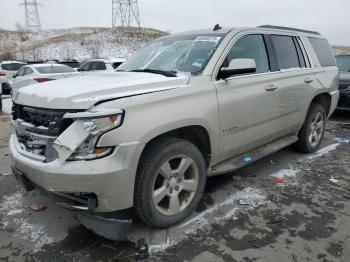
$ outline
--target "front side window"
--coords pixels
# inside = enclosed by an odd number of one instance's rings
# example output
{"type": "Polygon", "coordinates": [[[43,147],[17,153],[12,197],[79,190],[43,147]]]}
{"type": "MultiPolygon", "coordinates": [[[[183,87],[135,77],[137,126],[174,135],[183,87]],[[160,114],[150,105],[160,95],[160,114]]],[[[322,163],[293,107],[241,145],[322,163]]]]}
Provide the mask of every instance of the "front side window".
{"type": "Polygon", "coordinates": [[[314,38],[310,37],[309,40],[315,51],[320,63],[322,67],[335,66],[336,64],[334,56],[330,46],[328,43],[329,42],[325,39],[314,38]]]}
{"type": "Polygon", "coordinates": [[[21,68],[16,74],[16,78],[18,76],[23,76],[25,71],[26,67],[21,68]]]}
{"type": "Polygon", "coordinates": [[[88,71],[89,69],[90,62],[86,62],[84,63],[83,63],[79,69],[79,71],[88,71]]]}
{"type": "Polygon", "coordinates": [[[256,63],[256,73],[262,73],[269,72],[269,62],[265,45],[264,40],[262,35],[248,35],[242,37],[235,43],[230,51],[227,56],[224,62],[223,67],[227,67],[232,59],[254,59],[256,63]]]}
{"type": "Polygon", "coordinates": [[[33,70],[31,68],[27,67],[26,67],[24,73],[24,75],[29,75],[33,73],[33,70]]]}
{"type": "Polygon", "coordinates": [[[196,75],[201,73],[208,63],[212,55],[220,44],[224,34],[210,34],[208,35],[188,35],[167,37],[153,42],[143,48],[119,67],[118,67],[117,71],[156,71],[171,72],[175,74],[180,73],[184,73],[196,75]]]}
{"type": "Polygon", "coordinates": [[[299,68],[300,66],[299,62],[298,53],[294,42],[293,37],[289,36],[276,35],[272,35],[271,40],[273,44],[275,50],[278,66],[280,70],[284,69],[299,68]]]}
{"type": "Polygon", "coordinates": [[[350,72],[350,55],[341,55],[336,57],[337,65],[338,66],[340,71],[345,72],[350,72]]]}

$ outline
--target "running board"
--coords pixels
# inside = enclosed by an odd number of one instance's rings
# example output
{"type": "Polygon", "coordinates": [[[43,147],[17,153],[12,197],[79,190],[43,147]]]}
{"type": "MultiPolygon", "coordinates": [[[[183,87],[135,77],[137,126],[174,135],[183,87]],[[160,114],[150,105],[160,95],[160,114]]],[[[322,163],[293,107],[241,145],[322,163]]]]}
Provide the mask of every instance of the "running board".
{"type": "Polygon", "coordinates": [[[214,166],[208,171],[208,176],[213,176],[218,175],[236,170],[249,164],[261,159],[282,149],[298,141],[298,136],[289,136],[260,147],[251,151],[230,159],[229,159],[214,166]]]}

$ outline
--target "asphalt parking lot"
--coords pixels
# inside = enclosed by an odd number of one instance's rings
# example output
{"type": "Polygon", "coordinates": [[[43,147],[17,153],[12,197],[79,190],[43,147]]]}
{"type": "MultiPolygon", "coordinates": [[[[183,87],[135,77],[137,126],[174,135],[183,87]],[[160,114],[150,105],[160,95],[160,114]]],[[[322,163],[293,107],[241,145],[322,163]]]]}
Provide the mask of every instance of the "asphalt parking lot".
{"type": "Polygon", "coordinates": [[[328,125],[325,140],[320,151],[310,155],[299,154],[288,148],[242,169],[226,175],[208,179],[205,194],[195,214],[185,222],[167,230],[160,230],[149,228],[135,221],[128,240],[120,243],[106,240],[77,224],[72,213],[59,207],[54,202],[35,191],[28,193],[18,186],[14,178],[10,173],[10,158],[7,145],[11,127],[10,116],[4,112],[0,114],[0,261],[137,261],[139,251],[135,249],[135,242],[143,237],[149,245],[150,261],[267,261],[271,262],[288,261],[337,261],[348,262],[350,257],[350,163],[350,114],[336,112],[328,125]],[[32,211],[30,206],[35,203],[43,203],[47,208],[40,212],[32,211]]]}

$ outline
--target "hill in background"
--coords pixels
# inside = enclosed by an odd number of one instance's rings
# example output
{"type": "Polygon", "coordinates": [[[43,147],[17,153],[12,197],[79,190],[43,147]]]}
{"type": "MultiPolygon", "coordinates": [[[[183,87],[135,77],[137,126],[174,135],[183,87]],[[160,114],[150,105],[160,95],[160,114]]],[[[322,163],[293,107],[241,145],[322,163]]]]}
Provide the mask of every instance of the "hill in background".
{"type": "Polygon", "coordinates": [[[131,54],[151,40],[161,37],[168,34],[158,30],[146,28],[126,28],[118,27],[116,28],[78,28],[54,30],[49,30],[38,33],[32,33],[12,31],[0,31],[0,60],[9,60],[13,59],[26,60],[44,60],[57,59],[62,61],[66,61],[74,59],[80,61],[92,58],[128,58],[131,54]]]}
{"type": "MultiPolygon", "coordinates": [[[[127,58],[138,49],[143,46],[149,41],[167,35],[167,33],[158,30],[147,28],[128,28],[119,27],[115,28],[78,28],[49,30],[38,33],[27,33],[23,31],[8,31],[0,30],[0,60],[10,60],[14,59],[23,60],[46,60],[57,59],[61,61],[67,61],[75,59],[81,61],[92,58],[127,58]]],[[[350,47],[333,46],[334,54],[346,53],[350,53],[350,47]]]]}

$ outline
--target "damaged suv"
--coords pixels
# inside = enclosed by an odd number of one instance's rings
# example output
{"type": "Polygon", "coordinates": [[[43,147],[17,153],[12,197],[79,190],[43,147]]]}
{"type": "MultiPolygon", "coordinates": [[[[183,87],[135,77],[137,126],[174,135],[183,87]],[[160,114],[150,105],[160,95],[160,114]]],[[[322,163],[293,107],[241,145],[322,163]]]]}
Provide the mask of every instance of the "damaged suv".
{"type": "Polygon", "coordinates": [[[44,83],[38,93],[35,86],[24,87],[14,96],[13,118],[15,129],[9,142],[13,160],[13,173],[30,190],[35,187],[57,197],[57,202],[74,211],[82,224],[107,238],[119,240],[125,238],[134,215],[150,226],[164,228],[180,223],[194,211],[203,194],[207,177],[226,173],[241,167],[292,144],[297,150],[307,153],[317,151],[323,138],[327,119],[333,112],[339,99],[338,84],[339,73],[334,56],[326,39],[316,32],[271,26],[223,29],[217,25],[214,30],[206,30],[175,34],[153,41],[134,55],[113,73],[97,75],[84,75],[73,78],[44,83]]]}

